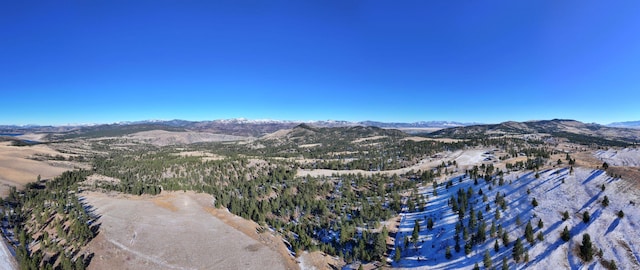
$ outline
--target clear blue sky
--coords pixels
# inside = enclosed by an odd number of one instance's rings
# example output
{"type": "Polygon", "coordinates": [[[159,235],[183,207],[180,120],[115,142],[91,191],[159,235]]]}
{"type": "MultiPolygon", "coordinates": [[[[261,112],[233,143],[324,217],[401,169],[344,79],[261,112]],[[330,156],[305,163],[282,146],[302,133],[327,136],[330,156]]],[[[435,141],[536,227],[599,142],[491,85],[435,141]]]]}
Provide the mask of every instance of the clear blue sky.
{"type": "Polygon", "coordinates": [[[445,120],[486,123],[561,118],[602,123],[640,119],[640,1],[374,1],[2,1],[0,9],[0,124],[30,124],[98,123],[150,119],[172,119],[205,120],[242,117],[253,119],[323,120],[329,119],[395,121],[445,120]]]}

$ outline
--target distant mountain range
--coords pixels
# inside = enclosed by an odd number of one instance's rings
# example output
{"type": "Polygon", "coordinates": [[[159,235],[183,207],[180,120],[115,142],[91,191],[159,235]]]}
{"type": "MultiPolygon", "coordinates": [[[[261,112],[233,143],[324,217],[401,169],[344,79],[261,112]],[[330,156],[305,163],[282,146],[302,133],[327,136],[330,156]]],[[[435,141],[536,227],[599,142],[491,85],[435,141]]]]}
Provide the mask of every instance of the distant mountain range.
{"type": "Polygon", "coordinates": [[[613,127],[632,128],[640,129],[640,121],[629,121],[625,122],[615,122],[608,125],[608,126],[613,127]]]}
{"type": "Polygon", "coordinates": [[[184,131],[188,130],[194,131],[218,133],[232,135],[257,137],[283,129],[289,129],[302,124],[319,127],[376,126],[374,127],[401,129],[415,129],[424,128],[437,129],[470,125],[472,123],[464,123],[444,121],[425,121],[410,123],[390,123],[371,121],[354,122],[337,120],[315,121],[257,120],[240,118],[234,119],[224,119],[208,121],[166,120],[153,120],[121,122],[110,124],[99,124],[52,126],[40,126],[36,125],[20,126],[0,126],[0,134],[43,133],[55,133],[54,138],[65,139],[77,137],[95,137],[116,136],[151,130],[184,131]]]}
{"type": "Polygon", "coordinates": [[[191,131],[250,137],[260,137],[284,129],[292,129],[297,126],[302,125],[320,128],[339,127],[369,126],[390,129],[399,129],[408,133],[420,133],[427,136],[467,139],[530,134],[547,134],[585,144],[596,142],[605,145],[625,145],[640,142],[640,121],[635,122],[613,123],[607,126],[593,123],[584,123],[574,120],[558,119],[537,121],[517,122],[510,121],[498,124],[488,124],[466,123],[443,121],[424,121],[411,123],[366,121],[357,122],[330,120],[319,121],[250,120],[242,118],[207,121],[163,120],[154,120],[97,125],[41,126],[0,126],[0,136],[5,135],[32,133],[47,133],[49,140],[69,139],[82,137],[86,138],[109,137],[121,136],[144,131],[156,130],[175,131],[191,131]]]}

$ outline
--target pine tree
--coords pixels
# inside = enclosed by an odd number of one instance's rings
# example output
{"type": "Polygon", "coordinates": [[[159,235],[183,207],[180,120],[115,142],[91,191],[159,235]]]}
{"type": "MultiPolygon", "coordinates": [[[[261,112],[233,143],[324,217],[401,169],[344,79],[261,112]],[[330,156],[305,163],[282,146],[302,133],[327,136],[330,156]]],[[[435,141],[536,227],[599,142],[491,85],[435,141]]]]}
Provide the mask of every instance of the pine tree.
{"type": "Polygon", "coordinates": [[[583,222],[585,223],[589,223],[590,221],[590,215],[588,211],[585,211],[583,214],[583,222]]]}
{"type": "Polygon", "coordinates": [[[517,238],[513,248],[512,253],[513,257],[516,262],[519,262],[521,258],[524,251],[524,248],[522,242],[520,238],[517,238]]]}
{"type": "Polygon", "coordinates": [[[526,240],[530,243],[533,243],[534,241],[534,236],[532,226],[530,221],[529,221],[526,226],[525,231],[525,236],[526,240]]]}
{"type": "Polygon", "coordinates": [[[418,221],[419,220],[415,220],[414,222],[414,226],[412,234],[412,238],[411,240],[414,244],[417,243],[419,237],[420,225],[418,221]]]}
{"type": "Polygon", "coordinates": [[[533,197],[532,204],[532,205],[534,208],[538,206],[538,203],[536,199],[534,198],[533,197]]]}
{"type": "Polygon", "coordinates": [[[537,238],[539,241],[543,241],[544,239],[543,232],[541,231],[540,230],[537,236],[537,238]]]}
{"type": "Polygon", "coordinates": [[[445,252],[445,256],[447,259],[451,259],[452,258],[452,254],[449,246],[447,246],[445,252]]]}
{"type": "Polygon", "coordinates": [[[583,259],[587,262],[592,260],[593,258],[593,247],[592,243],[590,239],[590,235],[586,233],[583,236],[582,244],[580,247],[580,252],[582,256],[583,259]]]}
{"type": "Polygon", "coordinates": [[[480,270],[480,268],[477,262],[476,262],[473,268],[473,270],[480,270]]]}
{"type": "Polygon", "coordinates": [[[502,270],[509,270],[508,266],[508,262],[506,257],[503,257],[502,264],[502,270]]]}
{"type": "Polygon", "coordinates": [[[602,202],[603,207],[607,207],[609,204],[609,200],[607,196],[604,196],[604,198],[602,202]]]}
{"type": "Polygon", "coordinates": [[[571,236],[567,226],[565,226],[564,229],[561,234],[561,239],[566,242],[568,242],[571,238],[571,236]]]}
{"type": "Polygon", "coordinates": [[[394,259],[397,263],[398,262],[401,260],[401,253],[402,251],[400,247],[397,247],[396,250],[394,257],[394,259]]]}
{"type": "Polygon", "coordinates": [[[477,234],[477,241],[480,243],[484,243],[486,240],[486,225],[485,221],[482,221],[478,227],[477,234]]]}
{"type": "Polygon", "coordinates": [[[492,223],[490,229],[490,235],[491,237],[495,237],[496,235],[496,228],[495,221],[492,221],[492,223]]]}
{"type": "Polygon", "coordinates": [[[492,259],[488,250],[485,250],[483,261],[484,268],[487,269],[491,269],[492,265],[492,259]]]}
{"type": "Polygon", "coordinates": [[[509,237],[506,231],[504,231],[502,235],[503,246],[507,247],[509,244],[509,237]]]}
{"type": "Polygon", "coordinates": [[[469,255],[472,251],[472,244],[471,240],[470,240],[466,242],[464,247],[465,255],[469,255]]]}
{"type": "Polygon", "coordinates": [[[542,219],[540,219],[537,226],[538,226],[539,229],[542,229],[544,227],[544,223],[543,223],[542,219]]]}
{"type": "Polygon", "coordinates": [[[569,215],[568,211],[564,211],[566,212],[563,212],[562,216],[562,220],[564,221],[568,220],[570,216],[569,215]]]}
{"type": "Polygon", "coordinates": [[[617,215],[618,215],[619,218],[623,218],[624,216],[624,212],[621,210],[620,210],[617,215]]]}
{"type": "Polygon", "coordinates": [[[374,249],[374,257],[376,257],[380,260],[382,261],[384,257],[384,254],[386,250],[386,240],[388,236],[388,232],[386,226],[383,226],[382,232],[378,234],[377,233],[374,249]]]}
{"type": "Polygon", "coordinates": [[[499,251],[499,244],[497,238],[494,243],[494,251],[497,252],[499,251]]]}
{"type": "Polygon", "coordinates": [[[428,230],[432,230],[434,225],[434,221],[433,221],[432,217],[429,217],[427,220],[427,228],[428,230]]]}

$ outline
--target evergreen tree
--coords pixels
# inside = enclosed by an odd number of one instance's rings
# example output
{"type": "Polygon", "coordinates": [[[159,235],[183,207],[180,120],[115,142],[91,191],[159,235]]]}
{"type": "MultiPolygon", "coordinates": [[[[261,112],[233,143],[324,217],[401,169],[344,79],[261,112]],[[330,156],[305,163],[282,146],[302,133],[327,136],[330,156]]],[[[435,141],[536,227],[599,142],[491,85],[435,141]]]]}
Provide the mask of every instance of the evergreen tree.
{"type": "Polygon", "coordinates": [[[507,247],[509,244],[509,237],[506,231],[504,231],[502,235],[502,238],[503,246],[507,247]]]}
{"type": "Polygon", "coordinates": [[[590,215],[588,211],[585,211],[583,214],[583,222],[585,223],[589,223],[590,221],[590,215]]]}
{"type": "Polygon", "coordinates": [[[567,211],[563,212],[562,216],[562,220],[564,221],[568,220],[570,216],[569,217],[569,213],[570,212],[567,211]]]}
{"type": "Polygon", "coordinates": [[[472,251],[472,244],[471,240],[470,240],[466,242],[464,247],[465,255],[469,255],[472,251]]]}
{"type": "Polygon", "coordinates": [[[480,270],[480,268],[477,262],[476,262],[473,268],[473,270],[480,270]]]}
{"type": "Polygon", "coordinates": [[[538,203],[536,199],[534,198],[533,197],[532,204],[532,205],[534,208],[538,206],[538,203]]]}
{"type": "Polygon", "coordinates": [[[521,258],[524,251],[524,248],[522,242],[520,238],[517,238],[513,248],[512,253],[513,257],[516,262],[519,262],[521,258]]]}
{"type": "Polygon", "coordinates": [[[411,240],[414,244],[417,243],[417,242],[419,238],[420,225],[418,221],[419,220],[415,220],[414,222],[414,226],[412,234],[412,238],[411,240]]]}
{"type": "Polygon", "coordinates": [[[449,246],[447,246],[445,251],[445,255],[446,259],[450,259],[452,258],[452,254],[449,246]]]}
{"type": "Polygon", "coordinates": [[[526,226],[525,231],[525,236],[526,240],[530,243],[533,243],[534,241],[534,236],[532,226],[530,221],[529,221],[526,226]]]}
{"type": "Polygon", "coordinates": [[[542,219],[540,219],[537,226],[538,226],[539,229],[542,229],[544,227],[544,223],[543,223],[542,219]]]}
{"type": "Polygon", "coordinates": [[[543,241],[544,239],[543,232],[541,231],[540,230],[537,236],[537,238],[539,241],[543,241]]]}
{"type": "Polygon", "coordinates": [[[621,210],[620,210],[617,215],[619,218],[623,218],[624,216],[624,212],[621,210]]]}
{"type": "Polygon", "coordinates": [[[582,244],[580,247],[580,252],[583,259],[588,262],[592,260],[593,258],[593,247],[592,243],[590,239],[590,235],[586,233],[583,236],[582,244]]]}
{"type": "Polygon", "coordinates": [[[487,269],[491,269],[492,265],[492,259],[488,250],[485,250],[483,261],[484,268],[487,269]]]}
{"type": "Polygon", "coordinates": [[[378,258],[381,262],[384,258],[384,254],[386,251],[386,240],[388,236],[388,232],[386,226],[383,226],[382,232],[378,234],[377,235],[375,244],[374,249],[374,257],[378,258]]]}
{"type": "Polygon", "coordinates": [[[502,264],[502,270],[509,270],[508,266],[508,262],[506,257],[503,257],[502,264]]]}
{"type": "Polygon", "coordinates": [[[490,229],[490,235],[491,237],[495,237],[496,235],[496,228],[495,221],[492,221],[492,223],[490,229]]]}
{"type": "Polygon", "coordinates": [[[434,221],[433,221],[432,217],[429,217],[427,220],[427,228],[428,230],[432,230],[434,225],[434,221]]]}
{"type": "Polygon", "coordinates": [[[398,262],[401,260],[401,253],[402,251],[400,247],[398,247],[397,246],[396,251],[394,255],[394,259],[397,263],[398,262]]]}
{"type": "Polygon", "coordinates": [[[484,243],[486,240],[486,224],[483,220],[478,227],[477,234],[477,239],[478,243],[484,243]]]}
{"type": "Polygon", "coordinates": [[[494,243],[494,251],[497,252],[499,251],[499,244],[497,238],[494,243]]]}
{"type": "Polygon", "coordinates": [[[571,238],[570,231],[569,231],[567,226],[565,226],[565,227],[561,234],[561,239],[566,242],[568,242],[571,238]]]}
{"type": "Polygon", "coordinates": [[[604,196],[604,198],[602,202],[603,207],[607,207],[609,204],[609,200],[607,196],[604,196]]]}

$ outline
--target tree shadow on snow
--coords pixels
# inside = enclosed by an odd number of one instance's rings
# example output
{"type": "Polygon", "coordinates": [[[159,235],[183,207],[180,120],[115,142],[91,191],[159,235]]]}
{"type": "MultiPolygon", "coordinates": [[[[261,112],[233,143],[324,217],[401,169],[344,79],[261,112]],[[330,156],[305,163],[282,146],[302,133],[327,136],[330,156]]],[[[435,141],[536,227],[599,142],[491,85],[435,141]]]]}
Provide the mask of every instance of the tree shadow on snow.
{"type": "Polygon", "coordinates": [[[581,212],[595,202],[599,197],[602,192],[599,192],[599,193],[595,195],[584,204],[583,205],[578,211],[579,212],[581,212]]]}
{"type": "Polygon", "coordinates": [[[599,170],[595,170],[593,171],[592,171],[591,175],[582,182],[583,185],[588,183],[590,182],[599,176],[602,175],[603,171],[599,170]]]}
{"type": "Polygon", "coordinates": [[[604,234],[606,235],[610,233],[611,232],[616,229],[619,224],[621,219],[620,218],[616,218],[611,224],[608,228],[606,233],[604,234]]]}

